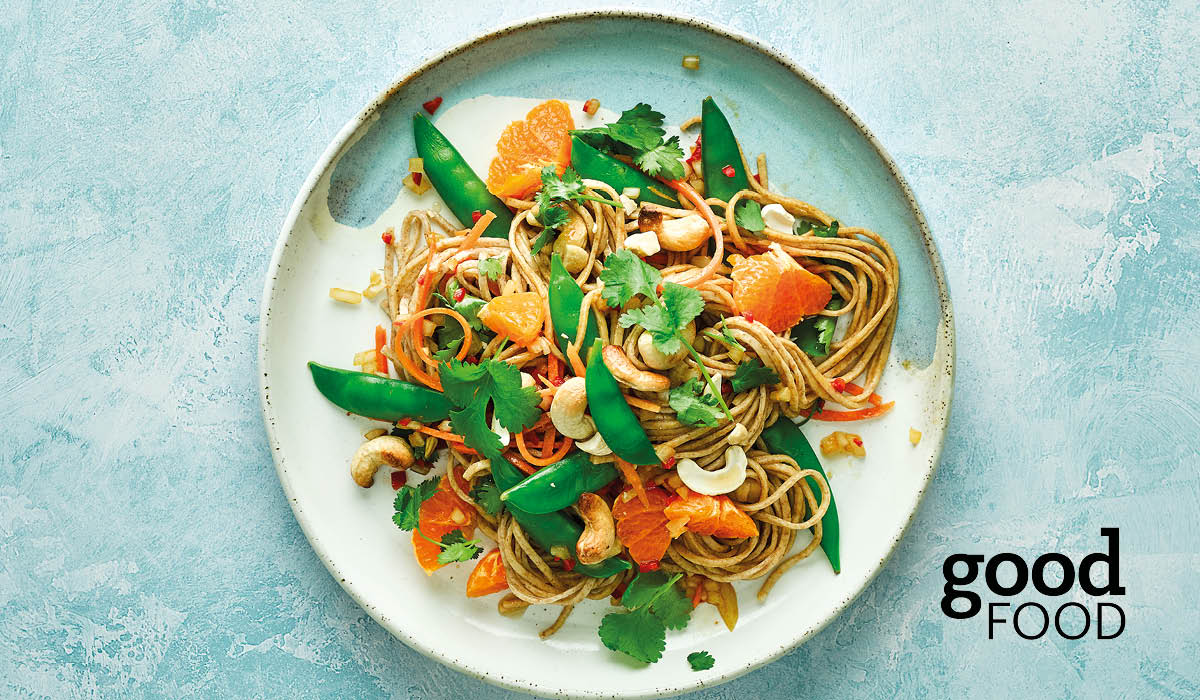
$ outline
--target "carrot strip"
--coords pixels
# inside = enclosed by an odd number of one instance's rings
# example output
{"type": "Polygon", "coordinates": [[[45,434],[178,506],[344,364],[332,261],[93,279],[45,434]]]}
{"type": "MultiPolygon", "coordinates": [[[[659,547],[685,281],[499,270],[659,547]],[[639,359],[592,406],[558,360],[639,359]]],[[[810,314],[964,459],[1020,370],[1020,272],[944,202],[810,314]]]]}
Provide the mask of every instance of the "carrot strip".
{"type": "MultiPolygon", "coordinates": [[[[848,382],[845,386],[845,393],[846,393],[856,396],[860,395],[864,390],[863,388],[853,383],[848,382]]],[[[868,401],[874,406],[879,406],[883,401],[881,396],[874,392],[868,397],[868,401]]]]}
{"type": "MultiPolygon", "coordinates": [[[[552,424],[544,431],[541,447],[541,456],[543,459],[548,457],[553,451],[553,446],[557,436],[557,432],[552,424]]],[[[565,435],[563,439],[567,439],[565,435]]]]}
{"type": "Polygon", "coordinates": [[[447,442],[450,448],[464,455],[477,455],[478,452],[462,444],[455,442],[447,442]]]}
{"type": "Polygon", "coordinates": [[[458,248],[460,252],[474,247],[488,226],[495,218],[495,213],[489,210],[483,213],[478,220],[474,222],[474,225],[458,248]]]}
{"type": "Polygon", "coordinates": [[[570,450],[573,447],[574,441],[567,437],[560,448],[552,454],[544,458],[534,456],[529,451],[524,440],[524,431],[515,434],[514,438],[519,452],[522,458],[531,465],[535,465],[539,467],[547,466],[562,459],[570,450]]]}
{"type": "Polygon", "coordinates": [[[695,609],[704,599],[703,580],[697,586],[692,597],[692,608],[695,609]]]}
{"type": "Polygon", "coordinates": [[[389,374],[387,358],[381,351],[386,344],[386,331],[382,325],[377,325],[375,331],[375,357],[376,371],[386,376],[389,374]]]}
{"type": "Polygon", "coordinates": [[[469,351],[472,340],[472,332],[469,322],[459,313],[452,309],[436,307],[422,310],[409,316],[411,338],[417,355],[425,364],[431,367],[437,367],[437,362],[429,354],[424,345],[420,330],[420,326],[417,322],[427,316],[439,314],[450,316],[462,326],[464,334],[460,349],[456,357],[460,361],[465,358],[469,351]]]}
{"type": "Polygon", "coordinates": [[[877,417],[885,414],[893,407],[895,402],[888,402],[888,403],[850,411],[833,411],[823,410],[813,415],[813,419],[821,421],[838,422],[853,421],[877,417]]]}
{"type": "Polygon", "coordinates": [[[579,349],[576,343],[568,343],[566,355],[571,364],[573,370],[576,376],[581,377],[585,377],[586,372],[585,365],[579,354],[579,349]]]}
{"type": "Polygon", "coordinates": [[[709,262],[695,279],[686,279],[680,284],[694,288],[699,286],[711,278],[724,259],[724,243],[720,224],[715,215],[702,196],[693,188],[683,180],[677,181],[664,180],[660,179],[661,181],[684,196],[692,202],[703,216],[713,232],[715,244],[715,250],[709,262]]]}
{"type": "Polygon", "coordinates": [[[547,369],[548,379],[553,383],[560,378],[562,369],[560,366],[558,358],[552,354],[547,357],[547,369]]]}
{"type": "Polygon", "coordinates": [[[662,411],[662,406],[650,400],[625,393],[624,397],[627,403],[632,407],[639,408],[657,413],[662,411]]]}
{"type": "Polygon", "coordinates": [[[506,455],[505,458],[511,463],[527,475],[531,475],[536,473],[536,469],[521,458],[510,455],[506,455]]]}
{"type": "Polygon", "coordinates": [[[465,443],[465,441],[463,437],[457,434],[439,430],[427,426],[418,427],[418,432],[450,442],[465,443]]]}
{"type": "Polygon", "coordinates": [[[634,465],[617,457],[615,462],[625,480],[633,489],[643,506],[648,509],[650,506],[648,497],[643,483],[634,465]]]}

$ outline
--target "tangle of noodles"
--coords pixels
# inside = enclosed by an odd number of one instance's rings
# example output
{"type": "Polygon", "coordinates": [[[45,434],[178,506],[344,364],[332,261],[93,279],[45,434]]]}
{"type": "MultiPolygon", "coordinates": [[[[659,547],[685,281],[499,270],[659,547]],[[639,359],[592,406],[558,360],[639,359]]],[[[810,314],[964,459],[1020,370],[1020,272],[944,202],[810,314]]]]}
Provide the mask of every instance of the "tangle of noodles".
{"type": "MultiPolygon", "coordinates": [[[[763,252],[773,244],[827,281],[845,306],[821,314],[840,318],[839,333],[826,357],[815,362],[787,336],[737,315],[729,266],[722,261],[711,276],[695,287],[705,301],[694,345],[708,371],[729,380],[744,357],[756,358],[780,376],[782,382],[731,395],[728,403],[735,422],[747,430],[748,479],[729,497],[757,523],[758,536],[727,540],[685,532],[671,542],[661,568],[724,582],[763,578],[758,597],[763,599],[782,573],[818,549],[822,535],[821,519],[829,505],[829,488],[819,472],[801,469],[789,456],[768,453],[758,436],[779,416],[797,417],[823,399],[850,409],[864,408],[878,384],[887,361],[897,312],[898,261],[886,240],[870,230],[842,226],[834,238],[767,229],[757,236],[739,227],[732,213],[740,200],[779,205],[795,217],[826,226],[833,218],[811,204],[768,190],[765,158],[758,157],[758,180],[729,200],[707,199],[725,212],[719,223],[727,248],[744,255],[763,252]],[[729,332],[746,350],[737,354],[701,332],[718,329],[722,317],[729,332]],[[864,389],[854,396],[834,388],[834,378],[856,382],[864,389]],[[799,552],[790,553],[799,533],[807,530],[812,537],[799,552]]],[[[530,247],[541,232],[531,201],[505,200],[516,212],[507,239],[483,238],[466,248],[467,234],[433,211],[409,212],[385,252],[385,311],[392,320],[391,342],[383,349],[403,379],[420,382],[420,373],[437,373],[429,354],[437,349],[427,330],[436,323],[454,323],[442,317],[429,317],[420,332],[409,332],[408,317],[429,304],[422,290],[439,289],[452,278],[468,294],[487,301],[501,294],[530,291],[547,295],[551,245],[534,255],[530,247]],[[480,276],[479,260],[500,257],[504,268],[497,279],[480,276]],[[413,339],[427,346],[419,353],[413,339]]],[[[510,515],[490,516],[477,504],[480,531],[498,542],[510,590],[509,608],[535,604],[564,606],[558,620],[544,634],[556,631],[577,602],[611,596],[633,573],[596,580],[565,569],[563,562],[534,544],[510,515]]],[[[602,341],[620,346],[638,369],[648,369],[638,350],[639,327],[621,328],[618,309],[608,309],[599,296],[604,257],[621,248],[627,236],[639,231],[637,215],[596,202],[569,205],[579,246],[571,273],[584,290],[579,336],[589,314],[595,318],[602,341]]],[[[710,470],[722,469],[734,422],[723,420],[717,428],[683,426],[659,395],[628,391],[639,400],[635,413],[653,444],[710,470]]],[[[527,348],[494,340],[484,343],[476,336],[468,353],[476,357],[498,359],[543,376],[550,355],[569,368],[572,360],[553,342],[538,342],[527,348]]],[[[692,251],[665,253],[665,264],[657,264],[665,280],[694,279],[709,262],[706,242],[692,251]]],[[[462,467],[471,486],[491,472],[487,460],[450,450],[451,464],[462,467]]],[[[686,356],[668,373],[674,385],[698,373],[694,358],[686,356]]],[[[637,469],[646,484],[670,484],[673,473],[656,466],[637,469]]],[[[600,181],[584,180],[588,194],[616,200],[620,194],[600,181]]],[[[672,218],[695,214],[695,207],[684,198],[681,208],[644,205],[672,218]]],[[[685,180],[700,193],[705,189],[700,172],[688,165],[685,180]]],[[[459,496],[471,503],[470,494],[453,485],[459,496]]],[[[561,239],[553,249],[565,253],[561,239]]],[[[542,393],[553,391],[546,380],[542,393]]]]}

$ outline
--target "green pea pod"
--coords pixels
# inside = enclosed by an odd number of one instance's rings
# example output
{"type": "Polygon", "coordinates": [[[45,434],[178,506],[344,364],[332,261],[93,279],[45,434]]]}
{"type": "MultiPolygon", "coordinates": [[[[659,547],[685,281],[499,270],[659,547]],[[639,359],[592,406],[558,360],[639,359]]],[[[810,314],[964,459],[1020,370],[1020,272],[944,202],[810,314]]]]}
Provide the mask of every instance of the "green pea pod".
{"type": "MultiPolygon", "coordinates": [[[[584,529],[577,520],[561,511],[544,514],[533,514],[506,503],[506,507],[530,538],[548,552],[560,551],[568,553],[571,558],[576,558],[576,544],[584,529]]],[[[631,565],[628,560],[611,557],[596,564],[576,564],[574,571],[593,578],[606,578],[629,569],[631,565]]],[[[493,477],[499,489],[506,491],[518,485],[525,477],[518,469],[505,459],[499,457],[491,459],[493,477]]]]}
{"type": "Polygon", "coordinates": [[[604,362],[602,356],[603,343],[598,340],[590,348],[587,359],[585,383],[589,410],[599,432],[610,449],[623,460],[638,465],[660,464],[660,460],[643,428],[622,394],[619,386],[604,362]]]}
{"type": "Polygon", "coordinates": [[[630,187],[639,189],[638,200],[673,207],[679,207],[680,203],[670,188],[634,167],[608,155],[587,144],[577,137],[572,137],[571,166],[579,173],[582,178],[602,181],[614,188],[619,193],[630,187]]]}
{"type": "Polygon", "coordinates": [[[581,451],[574,451],[562,460],[540,470],[501,494],[501,500],[526,512],[538,514],[551,513],[568,507],[575,503],[582,494],[602,488],[617,478],[618,472],[611,463],[593,464],[588,454],[581,451]]]}
{"type": "Polygon", "coordinates": [[[316,388],[330,401],[342,409],[365,417],[393,422],[409,418],[424,422],[440,421],[448,417],[451,406],[444,394],[415,384],[371,374],[328,367],[314,362],[307,363],[316,388]]]}
{"type": "MultiPolygon", "coordinates": [[[[559,255],[555,252],[551,259],[548,298],[551,318],[560,348],[565,352],[569,343],[574,341],[584,294],[574,279],[566,270],[559,255]]],[[[589,314],[582,348],[590,348],[598,336],[598,328],[594,315],[589,314]]]]}
{"type": "MultiPolygon", "coordinates": [[[[811,446],[798,426],[785,417],[781,417],[762,432],[761,437],[771,452],[786,455],[794,459],[801,469],[813,469],[823,476],[827,476],[811,446]]],[[[840,573],[840,529],[836,506],[831,487],[829,507],[822,519],[823,534],[820,544],[836,573],[840,573]]],[[[819,484],[811,477],[805,477],[814,493],[820,494],[819,484]]]]}
{"type": "MultiPolygon", "coordinates": [[[[818,315],[806,318],[793,328],[790,335],[797,346],[811,357],[818,358],[828,356],[837,322],[837,317],[818,315]]],[[[845,305],[843,301],[836,293],[826,305],[826,310],[839,310],[845,305]]]]}
{"type": "Polygon", "coordinates": [[[738,145],[728,121],[711,96],[706,98],[702,102],[701,141],[701,156],[706,196],[718,198],[726,202],[740,190],[750,189],[749,181],[738,145]],[[732,167],[732,177],[726,171],[726,167],[732,167]]]}
{"type": "Polygon", "coordinates": [[[492,211],[496,217],[482,235],[507,239],[512,221],[512,213],[501,200],[489,192],[485,184],[476,174],[446,137],[424,115],[416,113],[413,121],[416,150],[423,161],[424,171],[447,206],[464,226],[470,226],[473,220],[473,212],[492,211]]]}

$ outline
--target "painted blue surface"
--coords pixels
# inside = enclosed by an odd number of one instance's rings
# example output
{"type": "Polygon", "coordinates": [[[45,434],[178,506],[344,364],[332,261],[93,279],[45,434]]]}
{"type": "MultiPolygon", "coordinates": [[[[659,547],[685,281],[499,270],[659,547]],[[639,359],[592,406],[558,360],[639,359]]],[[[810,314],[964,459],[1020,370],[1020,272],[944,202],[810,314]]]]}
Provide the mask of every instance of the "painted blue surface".
{"type": "MultiPolygon", "coordinates": [[[[344,595],[307,546],[277,484],[258,411],[254,358],[262,278],[279,225],[310,166],[342,124],[397,73],[480,30],[545,9],[517,1],[502,9],[455,1],[387,11],[366,5],[156,2],[106,6],[17,0],[0,17],[0,243],[0,418],[0,695],[22,697],[165,696],[332,696],[457,697],[502,694],[424,659],[388,636],[344,595]]],[[[848,102],[900,162],[930,219],[953,288],[959,345],[956,400],[942,466],[913,527],[877,582],[831,626],[785,659],[702,697],[897,696],[1195,697],[1200,691],[1196,570],[1200,568],[1199,373],[1200,70],[1195,63],[1200,12],[1194,3],[982,4],[951,0],[915,8],[885,2],[742,3],[700,0],[691,11],[754,34],[788,52],[848,102]],[[951,622],[938,613],[942,561],[952,552],[1066,552],[1077,558],[1096,548],[1100,526],[1120,526],[1128,630],[1115,641],[987,639],[981,621],[951,622]]]]}

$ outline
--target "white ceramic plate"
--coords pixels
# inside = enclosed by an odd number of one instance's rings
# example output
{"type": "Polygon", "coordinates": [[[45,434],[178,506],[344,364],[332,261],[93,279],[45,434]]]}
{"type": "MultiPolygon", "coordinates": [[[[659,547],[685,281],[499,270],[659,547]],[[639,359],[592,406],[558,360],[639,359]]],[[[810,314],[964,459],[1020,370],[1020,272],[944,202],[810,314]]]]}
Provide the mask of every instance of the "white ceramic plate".
{"type": "MultiPolygon", "coordinates": [[[[549,695],[632,697],[666,695],[722,682],[777,658],[816,632],[842,611],[879,571],[915,513],[940,453],[953,382],[953,330],[950,304],[937,254],[910,192],[886,154],[846,107],[790,61],[754,40],[689,19],[610,11],[539,18],[476,39],[437,58],[392,85],[340,132],[304,182],[280,234],[265,284],[260,343],[261,387],[264,415],[281,483],[312,547],[346,591],[385,628],[423,654],[492,683],[549,695]],[[616,110],[646,99],[675,123],[698,111],[701,98],[712,93],[724,107],[747,151],[767,150],[773,187],[812,202],[848,222],[881,231],[901,259],[901,310],[892,360],[880,392],[898,405],[886,418],[855,426],[869,449],[866,460],[824,460],[839,503],[843,571],[837,576],[819,552],[785,575],[764,605],[755,601],[756,581],[741,585],[741,617],[735,632],[727,632],[711,606],[699,607],[688,630],[670,634],[663,660],[646,669],[602,647],[595,631],[608,606],[600,601],[579,607],[559,634],[543,642],[536,633],[553,619],[558,609],[532,609],[521,619],[502,618],[495,610],[496,596],[468,601],[462,593],[470,564],[453,565],[428,578],[413,560],[409,536],[390,524],[392,493],[385,477],[363,490],[348,477],[348,461],[371,422],[346,415],[317,394],[305,367],[308,360],[346,367],[354,353],[371,345],[372,329],[385,318],[374,303],[350,307],[328,299],[329,287],[364,288],[370,270],[381,266],[380,232],[414,206],[430,206],[437,194],[414,198],[400,184],[412,149],[410,119],[421,103],[438,93],[446,99],[435,120],[481,172],[502,126],[532,102],[467,100],[484,94],[581,101],[594,95],[616,110]],[[711,671],[692,672],[684,657],[703,648],[718,660],[711,671]],[[682,71],[678,58],[688,52],[702,55],[701,71],[682,71]],[[918,447],[909,444],[909,426],[925,433],[918,447]]],[[[814,442],[836,426],[811,423],[804,430],[814,442]]]]}

